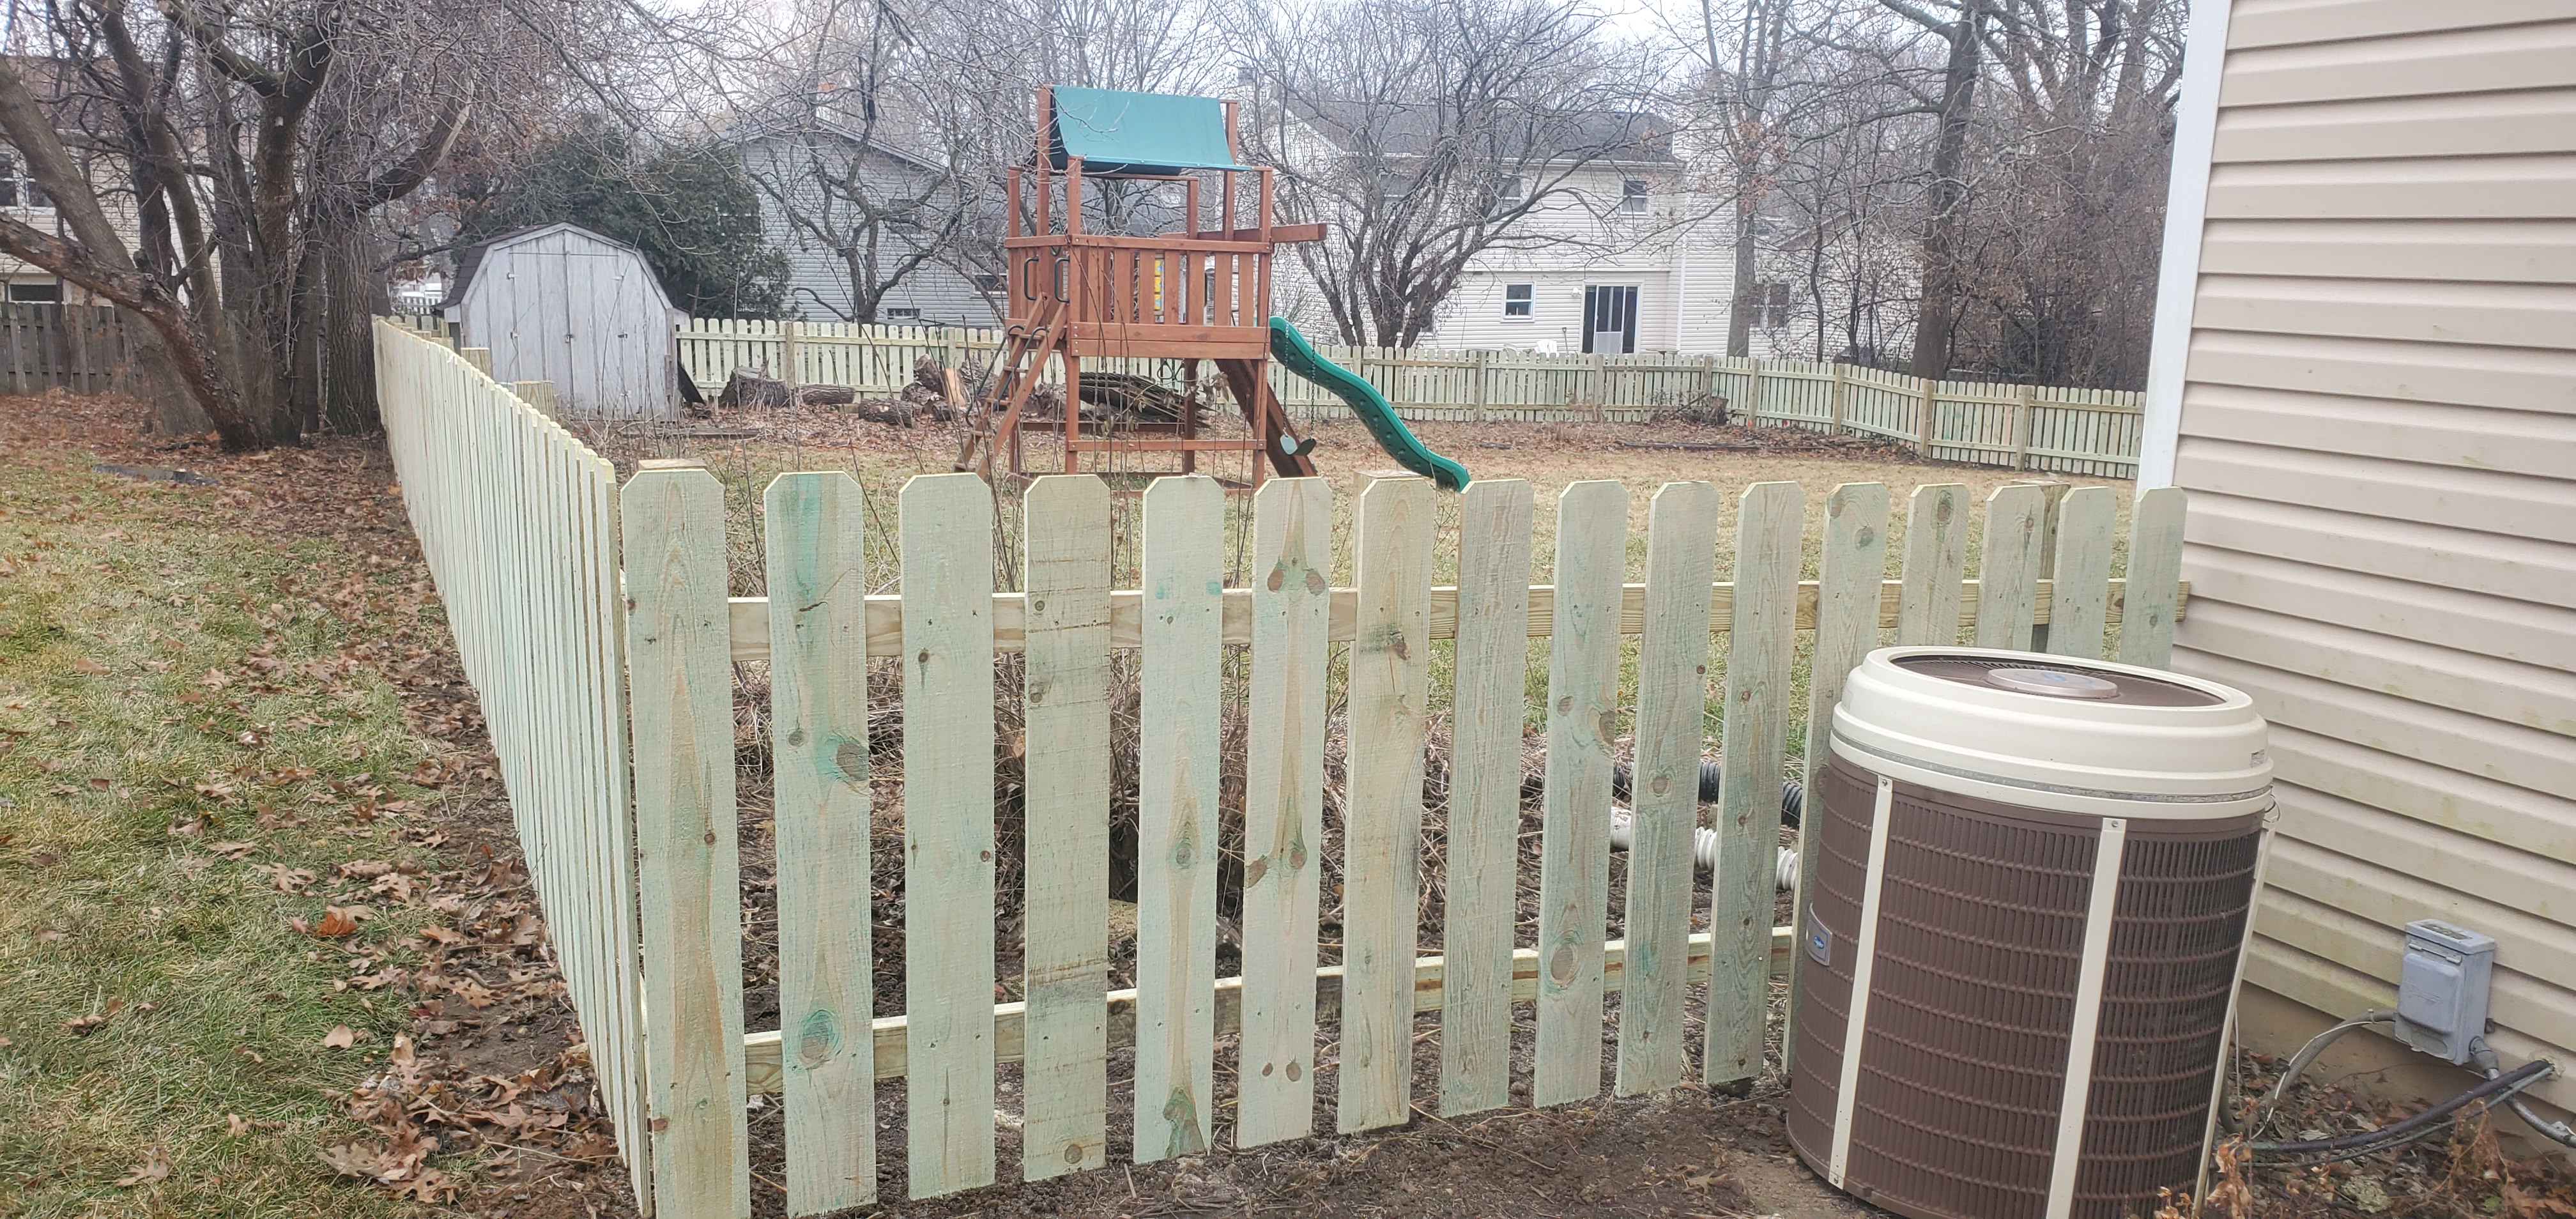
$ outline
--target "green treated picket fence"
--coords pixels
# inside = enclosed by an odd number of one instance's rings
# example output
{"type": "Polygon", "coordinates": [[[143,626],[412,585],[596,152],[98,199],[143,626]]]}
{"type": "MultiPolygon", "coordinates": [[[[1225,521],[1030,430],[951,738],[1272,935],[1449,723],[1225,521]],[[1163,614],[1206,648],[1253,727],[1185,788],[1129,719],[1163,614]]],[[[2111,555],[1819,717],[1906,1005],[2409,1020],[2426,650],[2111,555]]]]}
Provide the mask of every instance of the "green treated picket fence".
{"type": "MultiPolygon", "coordinates": [[[[1321,345],[1318,353],[1367,379],[1408,421],[1643,421],[1662,411],[1702,407],[1722,397],[1737,421],[1890,439],[1938,460],[2105,477],[2133,477],[2144,428],[2142,393],[1923,379],[1854,365],[1683,355],[1608,356],[1321,345]]],[[[757,367],[802,384],[846,385],[865,395],[893,395],[912,379],[916,359],[926,356],[951,367],[988,365],[1002,338],[995,330],[695,318],[677,331],[682,366],[709,395],[738,367],[757,367]]],[[[1322,388],[1273,366],[1271,390],[1294,416],[1309,418],[1348,418],[1348,408],[1322,388]]],[[[1168,360],[1108,361],[1113,371],[1166,376],[1168,360]]]]}
{"type": "Polygon", "coordinates": [[[1737,503],[1731,580],[1714,579],[1723,503],[1709,483],[1667,483],[1650,504],[1643,582],[1625,582],[1630,495],[1616,482],[1576,482],[1557,497],[1552,581],[1531,584],[1534,492],[1521,480],[1481,480],[1465,491],[1453,555],[1442,555],[1432,486],[1412,477],[1370,482],[1337,538],[1330,483],[1272,479],[1252,498],[1251,588],[1228,587],[1224,489],[1204,476],[1157,479],[1142,496],[1141,590],[1113,588],[1113,497],[1093,476],[1046,476],[1025,489],[1022,589],[995,586],[993,490],[971,474],[918,475],[901,488],[890,525],[842,472],[783,474],[767,488],[762,522],[768,598],[729,598],[724,489],[706,469],[650,462],[613,494],[604,464],[437,342],[378,329],[387,418],[405,494],[484,704],[552,930],[644,1205],[669,1217],[751,1214],[750,1096],[781,1096],[787,1211],[799,1215],[1108,1167],[1310,1136],[1319,1073],[1333,1080],[1335,1130],[1352,1133],[1512,1104],[1514,1033],[1533,1031],[1528,1103],[1548,1106],[1597,1096],[1606,1051],[1621,1095],[1750,1078],[1763,1070],[1771,980],[1790,968],[1789,930],[1773,926],[1776,794],[1792,732],[1829,721],[1845,671],[1884,641],[2044,647],[2163,666],[2183,604],[2180,492],[2150,490],[2134,506],[2125,580],[2110,579],[2117,504],[2109,488],[2003,487],[1985,501],[1981,571],[1968,577],[1969,488],[1926,485],[1906,499],[1900,579],[1884,579],[1894,496],[1881,484],[1844,484],[1826,494],[1817,580],[1800,580],[1808,492],[1789,482],[1752,485],[1737,503]],[[734,665],[767,662],[779,946],[778,1026],[746,1027],[736,818],[734,665]],[[869,658],[902,660],[903,1013],[879,1016],[873,986],[869,756],[869,658]],[[996,1004],[995,671],[1001,653],[1022,654],[1025,857],[1021,999],[996,1004]],[[1139,671],[1137,986],[1109,987],[1110,663],[1125,650],[1139,671]],[[1539,867],[1519,866],[1521,756],[1535,638],[1547,639],[1540,705],[1548,758],[1539,867]],[[1632,714],[1636,802],[1621,939],[1607,937],[1613,731],[1632,714]],[[1241,976],[1218,978],[1220,791],[1242,789],[1241,976]],[[1712,899],[1701,906],[1691,884],[1698,764],[1713,750],[1727,758],[1712,899]],[[1445,706],[1450,729],[1447,830],[1421,849],[1426,718],[1445,706]],[[1225,757],[1217,728],[1229,649],[1248,651],[1246,758],[1225,757]],[[1339,809],[1327,822],[1328,675],[1339,652],[1347,759],[1339,809]],[[892,529],[901,591],[866,593],[866,543],[892,529]],[[1415,1092],[1416,1019],[1437,1012],[1436,1084],[1415,1092]],[[1133,1105],[1111,1110],[1110,1051],[1133,1048],[1133,1105]],[[1432,868],[1445,882],[1445,924],[1418,926],[1419,894],[1432,868]],[[903,1080],[904,1119],[879,1132],[878,1084],[903,1080]],[[1704,1037],[1688,1037],[1692,985],[1705,984],[1704,1037]],[[1522,894],[1539,898],[1536,937],[1516,934],[1522,894]],[[1637,636],[1636,689],[1622,693],[1623,639],[1637,636]],[[1328,899],[1340,962],[1319,965],[1328,899]],[[1710,695],[1724,698],[1720,739],[1704,731],[1710,695]],[[1339,550],[1355,585],[1331,585],[1339,550]],[[1435,684],[1434,643],[1454,661],[1435,684]]]}

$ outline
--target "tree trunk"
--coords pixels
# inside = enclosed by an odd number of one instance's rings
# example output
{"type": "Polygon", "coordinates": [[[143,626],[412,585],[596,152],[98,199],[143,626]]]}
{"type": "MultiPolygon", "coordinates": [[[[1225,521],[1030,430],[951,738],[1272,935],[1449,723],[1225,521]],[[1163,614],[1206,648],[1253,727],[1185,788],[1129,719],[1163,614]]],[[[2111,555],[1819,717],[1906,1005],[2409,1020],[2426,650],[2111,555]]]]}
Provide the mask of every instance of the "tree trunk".
{"type": "Polygon", "coordinates": [[[1939,113],[1939,132],[1933,161],[1930,206],[1923,239],[1922,284],[1911,371],[1917,377],[1939,380],[1949,372],[1953,332],[1960,317],[1961,279],[1956,262],[1957,239],[1966,190],[1960,175],[1965,153],[1971,107],[1980,67],[1983,11],[1971,0],[1945,34],[1951,44],[1939,113]]]}
{"type": "Polygon", "coordinates": [[[1750,355],[1750,341],[1755,303],[1754,296],[1759,285],[1756,231],[1756,205],[1749,182],[1740,183],[1736,202],[1732,281],[1734,308],[1730,311],[1726,352],[1729,357],[1746,357],[1750,355]]]}
{"type": "Polygon", "coordinates": [[[370,434],[381,427],[375,370],[372,317],[391,312],[391,301],[384,277],[376,268],[375,249],[361,219],[328,243],[324,252],[321,366],[324,418],[331,431],[346,434],[370,434]]]}
{"type": "Polygon", "coordinates": [[[214,422],[191,394],[185,380],[158,333],[152,332],[147,323],[129,312],[125,314],[132,345],[131,363],[134,394],[143,399],[152,412],[151,428],[156,434],[174,437],[198,435],[215,430],[214,422]]]}

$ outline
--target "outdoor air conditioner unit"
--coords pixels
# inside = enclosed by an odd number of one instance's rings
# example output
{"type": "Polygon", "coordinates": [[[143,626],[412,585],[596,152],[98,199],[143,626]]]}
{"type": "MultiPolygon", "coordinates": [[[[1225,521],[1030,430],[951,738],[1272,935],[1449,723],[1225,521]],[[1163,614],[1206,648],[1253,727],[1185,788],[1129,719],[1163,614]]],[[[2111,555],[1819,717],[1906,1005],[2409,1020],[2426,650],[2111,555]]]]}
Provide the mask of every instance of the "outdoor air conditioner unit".
{"type": "Polygon", "coordinates": [[[1881,648],[1852,672],[1833,720],[1829,766],[1812,786],[1806,832],[1820,834],[1800,943],[1789,1134],[1798,1154],[1839,1189],[1913,1219],[2055,1219],[2152,1213],[2161,1186],[2189,1196],[2210,1136],[2218,1072],[2272,805],[2264,723],[2244,694],[2211,682],[2129,665],[1987,649],[1881,648]]]}

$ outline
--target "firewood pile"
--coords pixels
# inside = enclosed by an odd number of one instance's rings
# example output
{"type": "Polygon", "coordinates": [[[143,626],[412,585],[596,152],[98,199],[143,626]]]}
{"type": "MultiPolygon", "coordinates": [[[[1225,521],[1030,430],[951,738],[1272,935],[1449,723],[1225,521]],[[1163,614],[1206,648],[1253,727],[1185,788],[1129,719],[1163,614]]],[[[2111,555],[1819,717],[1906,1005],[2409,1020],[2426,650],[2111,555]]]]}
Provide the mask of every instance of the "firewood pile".
{"type": "Polygon", "coordinates": [[[861,398],[854,387],[831,385],[790,386],[761,367],[735,368],[715,403],[722,410],[769,411],[792,409],[815,409],[850,414],[865,422],[909,428],[924,420],[945,423],[959,418],[970,403],[966,380],[926,355],[916,361],[913,378],[892,398],[861,398]]]}

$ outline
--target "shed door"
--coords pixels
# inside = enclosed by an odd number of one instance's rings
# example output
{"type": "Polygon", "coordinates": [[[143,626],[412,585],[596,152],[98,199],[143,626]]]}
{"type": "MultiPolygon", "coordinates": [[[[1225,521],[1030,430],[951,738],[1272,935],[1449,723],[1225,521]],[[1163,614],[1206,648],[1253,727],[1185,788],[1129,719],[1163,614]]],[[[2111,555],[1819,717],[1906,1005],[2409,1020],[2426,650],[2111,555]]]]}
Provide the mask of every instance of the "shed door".
{"type": "Polygon", "coordinates": [[[559,232],[498,252],[483,274],[494,275],[492,312],[506,324],[490,328],[496,371],[503,380],[540,379],[552,381],[566,413],[625,417],[669,415],[667,320],[644,263],[634,255],[597,245],[573,234],[559,232]]]}

